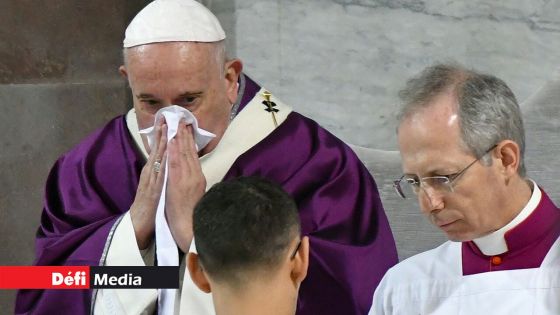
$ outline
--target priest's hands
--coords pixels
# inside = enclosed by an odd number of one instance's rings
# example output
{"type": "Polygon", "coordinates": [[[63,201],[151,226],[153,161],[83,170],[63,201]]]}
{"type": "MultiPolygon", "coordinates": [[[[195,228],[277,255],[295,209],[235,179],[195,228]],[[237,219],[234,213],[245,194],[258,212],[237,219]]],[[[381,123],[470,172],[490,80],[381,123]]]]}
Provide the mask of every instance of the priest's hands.
{"type": "Polygon", "coordinates": [[[162,118],[156,125],[156,134],[155,138],[156,146],[150,153],[148,160],[142,170],[139,183],[134,201],[130,209],[130,214],[135,233],[136,238],[139,249],[144,249],[148,247],[152,241],[155,229],[155,216],[163,185],[165,170],[165,164],[167,140],[167,126],[162,118]]]}
{"type": "Polygon", "coordinates": [[[148,160],[141,173],[140,180],[134,201],[130,209],[130,213],[139,250],[147,248],[153,240],[155,229],[155,217],[163,186],[166,156],[169,160],[169,164],[165,215],[174,240],[183,252],[188,252],[193,237],[192,218],[194,207],[205,192],[206,180],[203,174],[195,144],[192,126],[180,122],[176,137],[167,144],[167,126],[163,119],[156,124],[156,146],[150,153],[148,160]]]}
{"type": "Polygon", "coordinates": [[[180,249],[186,254],[189,250],[193,236],[192,220],[194,207],[203,195],[206,187],[206,180],[202,172],[198,154],[194,139],[194,133],[191,125],[187,126],[180,122],[176,137],[170,141],[168,148],[169,168],[165,213],[172,235],[180,249]]]}

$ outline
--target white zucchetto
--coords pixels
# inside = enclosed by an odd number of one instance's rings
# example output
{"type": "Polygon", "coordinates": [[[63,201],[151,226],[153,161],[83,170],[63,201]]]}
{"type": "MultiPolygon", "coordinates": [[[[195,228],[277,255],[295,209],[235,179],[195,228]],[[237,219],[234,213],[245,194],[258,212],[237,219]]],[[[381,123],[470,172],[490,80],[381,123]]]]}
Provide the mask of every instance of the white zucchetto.
{"type": "Polygon", "coordinates": [[[216,42],[225,39],[225,33],[215,15],[200,3],[193,0],[155,0],[149,4],[137,14],[126,29],[123,47],[127,48],[146,44],[164,42],[216,42]]]}

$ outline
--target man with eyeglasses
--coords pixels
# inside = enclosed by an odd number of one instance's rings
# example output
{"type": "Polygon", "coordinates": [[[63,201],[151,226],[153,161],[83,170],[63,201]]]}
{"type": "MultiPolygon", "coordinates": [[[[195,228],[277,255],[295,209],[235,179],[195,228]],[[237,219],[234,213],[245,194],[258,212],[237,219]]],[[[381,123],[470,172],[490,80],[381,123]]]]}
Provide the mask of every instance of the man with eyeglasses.
{"type": "Polygon", "coordinates": [[[374,294],[371,314],[560,314],[560,211],[537,184],[526,177],[523,157],[525,148],[524,128],[518,104],[513,93],[503,81],[493,76],[482,74],[454,65],[436,65],[426,69],[418,76],[408,81],[406,88],[400,93],[404,105],[399,113],[398,139],[404,175],[394,182],[395,191],[403,198],[417,198],[423,214],[447,235],[449,241],[434,249],[409,258],[389,270],[374,294]]]}
{"type": "Polygon", "coordinates": [[[215,309],[217,315],[231,314],[256,315],[295,315],[299,287],[307,273],[309,250],[309,241],[307,236],[301,237],[299,217],[295,202],[280,186],[267,180],[256,177],[242,177],[216,184],[207,192],[195,207],[193,218],[193,228],[198,253],[189,253],[187,265],[193,282],[203,291],[207,293],[211,292],[215,309]]]}

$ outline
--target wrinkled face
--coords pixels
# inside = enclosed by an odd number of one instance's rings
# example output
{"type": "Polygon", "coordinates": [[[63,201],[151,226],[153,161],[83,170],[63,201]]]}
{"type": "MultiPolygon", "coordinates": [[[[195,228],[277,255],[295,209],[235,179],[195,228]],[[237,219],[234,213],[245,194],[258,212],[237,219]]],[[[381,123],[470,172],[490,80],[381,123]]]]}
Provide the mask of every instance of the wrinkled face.
{"type": "MultiPolygon", "coordinates": [[[[500,228],[508,222],[507,214],[501,210],[507,202],[504,197],[508,195],[498,173],[496,163],[486,166],[479,161],[474,164],[453,183],[453,192],[437,192],[429,188],[419,190],[418,195],[419,204],[423,214],[427,216],[430,222],[444,231],[449,239],[455,241],[466,241],[486,235],[500,228]]],[[[452,175],[459,172],[478,157],[468,153],[461,145],[461,139],[458,118],[454,107],[455,99],[451,94],[444,94],[434,100],[431,106],[422,110],[403,121],[399,127],[398,141],[403,165],[403,172],[409,176],[420,178],[430,176],[452,175]]]]}
{"type": "MultiPolygon", "coordinates": [[[[224,62],[217,61],[216,44],[185,42],[171,42],[145,45],[131,48],[126,51],[127,61],[123,72],[128,78],[133,97],[139,128],[143,129],[153,125],[155,113],[161,108],[172,105],[179,105],[191,111],[197,119],[200,127],[217,135],[204,150],[203,154],[211,151],[218,143],[228,125],[231,106],[237,97],[236,80],[228,80],[224,62]]],[[[144,143],[147,148],[146,139],[144,143]]]]}

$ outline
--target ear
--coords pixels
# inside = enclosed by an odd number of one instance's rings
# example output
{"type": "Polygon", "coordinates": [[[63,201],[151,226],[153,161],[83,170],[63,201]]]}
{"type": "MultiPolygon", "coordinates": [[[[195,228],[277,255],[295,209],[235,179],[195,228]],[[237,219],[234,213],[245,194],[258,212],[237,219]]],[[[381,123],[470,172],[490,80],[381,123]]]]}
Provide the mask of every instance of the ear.
{"type": "Polygon", "coordinates": [[[211,287],[206,275],[200,264],[198,256],[196,253],[190,252],[187,257],[187,266],[191,279],[200,290],[206,293],[211,293],[211,287]]]}
{"type": "Polygon", "coordinates": [[[241,71],[242,73],[243,66],[241,60],[237,59],[233,59],[225,62],[225,70],[226,90],[227,96],[230,103],[232,104],[236,102],[238,94],[238,81],[241,71]]]}
{"type": "Polygon", "coordinates": [[[302,238],[300,247],[295,256],[292,262],[292,266],[291,277],[293,282],[296,287],[299,287],[299,284],[306,278],[309,262],[309,238],[306,236],[302,238]]]}
{"type": "Polygon", "coordinates": [[[497,145],[494,156],[498,159],[499,166],[501,171],[504,176],[508,179],[517,174],[518,169],[520,164],[521,155],[519,146],[516,142],[509,140],[504,140],[497,145]]]}
{"type": "Polygon", "coordinates": [[[128,74],[124,65],[121,65],[118,69],[119,72],[121,76],[127,79],[128,78],[128,74]]]}

